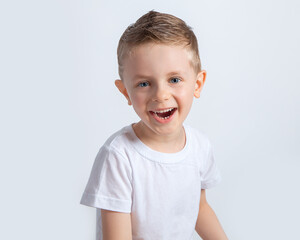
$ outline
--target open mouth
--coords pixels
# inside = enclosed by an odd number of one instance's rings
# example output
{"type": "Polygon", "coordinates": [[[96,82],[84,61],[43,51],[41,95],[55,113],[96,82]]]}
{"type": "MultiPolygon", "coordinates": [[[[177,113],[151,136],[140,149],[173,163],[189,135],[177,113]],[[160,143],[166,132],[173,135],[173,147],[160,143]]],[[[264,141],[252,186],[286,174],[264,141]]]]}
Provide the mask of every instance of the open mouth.
{"type": "Polygon", "coordinates": [[[167,119],[171,117],[177,109],[178,108],[171,108],[167,109],[159,111],[150,111],[151,114],[155,114],[158,118],[163,119],[167,119]]]}

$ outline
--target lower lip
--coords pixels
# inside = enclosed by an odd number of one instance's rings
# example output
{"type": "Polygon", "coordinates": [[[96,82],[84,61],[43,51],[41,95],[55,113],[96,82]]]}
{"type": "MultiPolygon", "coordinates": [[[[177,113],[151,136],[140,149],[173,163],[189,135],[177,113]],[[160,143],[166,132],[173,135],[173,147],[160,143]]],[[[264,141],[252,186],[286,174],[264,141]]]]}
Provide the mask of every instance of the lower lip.
{"type": "Polygon", "coordinates": [[[175,109],[175,110],[171,116],[169,118],[165,119],[159,118],[154,112],[150,112],[150,113],[157,122],[162,123],[169,123],[173,119],[175,114],[177,111],[177,109],[175,109]]]}

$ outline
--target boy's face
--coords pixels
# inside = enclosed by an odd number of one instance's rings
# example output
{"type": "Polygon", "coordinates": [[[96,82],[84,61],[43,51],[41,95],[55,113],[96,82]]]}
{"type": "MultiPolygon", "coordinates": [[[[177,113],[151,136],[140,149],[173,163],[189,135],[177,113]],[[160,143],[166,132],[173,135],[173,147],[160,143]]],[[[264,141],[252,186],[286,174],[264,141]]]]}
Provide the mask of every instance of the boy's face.
{"type": "Polygon", "coordinates": [[[198,73],[195,72],[190,62],[191,57],[187,50],[182,46],[177,46],[149,43],[136,47],[131,55],[124,59],[123,81],[117,79],[115,84],[127,99],[129,105],[133,105],[134,110],[140,118],[147,131],[159,135],[170,135],[182,131],[182,125],[188,114],[192,105],[193,97],[200,97],[200,92],[205,81],[206,72],[202,71],[198,73]]]}

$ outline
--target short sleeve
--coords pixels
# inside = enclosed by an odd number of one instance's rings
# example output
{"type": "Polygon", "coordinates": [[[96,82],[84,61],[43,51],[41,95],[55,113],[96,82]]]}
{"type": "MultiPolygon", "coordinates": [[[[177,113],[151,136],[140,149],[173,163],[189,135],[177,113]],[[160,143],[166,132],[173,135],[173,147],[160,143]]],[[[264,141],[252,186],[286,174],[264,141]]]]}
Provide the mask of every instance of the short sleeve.
{"type": "Polygon", "coordinates": [[[208,189],[213,187],[220,183],[221,179],[220,171],[219,170],[215,160],[214,157],[213,149],[211,145],[210,141],[208,141],[207,149],[207,153],[206,158],[203,162],[203,165],[200,172],[201,178],[201,188],[204,189],[208,189]]]}
{"type": "Polygon", "coordinates": [[[132,172],[129,160],[122,155],[115,149],[105,146],[103,146],[99,151],[94,162],[89,179],[81,199],[80,204],[86,205],[92,207],[121,212],[130,213],[131,211],[131,204],[132,186],[131,182],[132,178],[132,172]]]}

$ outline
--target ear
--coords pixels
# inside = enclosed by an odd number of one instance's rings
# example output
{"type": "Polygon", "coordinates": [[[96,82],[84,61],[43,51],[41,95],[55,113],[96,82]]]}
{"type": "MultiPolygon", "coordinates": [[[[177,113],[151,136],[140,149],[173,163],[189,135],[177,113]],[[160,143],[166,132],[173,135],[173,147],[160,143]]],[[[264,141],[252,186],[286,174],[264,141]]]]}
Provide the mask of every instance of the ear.
{"type": "Polygon", "coordinates": [[[206,72],[207,71],[203,70],[201,71],[197,74],[195,86],[194,95],[197,99],[198,98],[200,97],[200,93],[203,88],[204,82],[205,84],[206,76],[206,72]]]}
{"type": "Polygon", "coordinates": [[[119,80],[115,80],[115,84],[116,86],[119,90],[126,98],[128,102],[128,105],[132,105],[131,101],[128,94],[127,90],[123,82],[124,81],[117,79],[119,80]]]}

